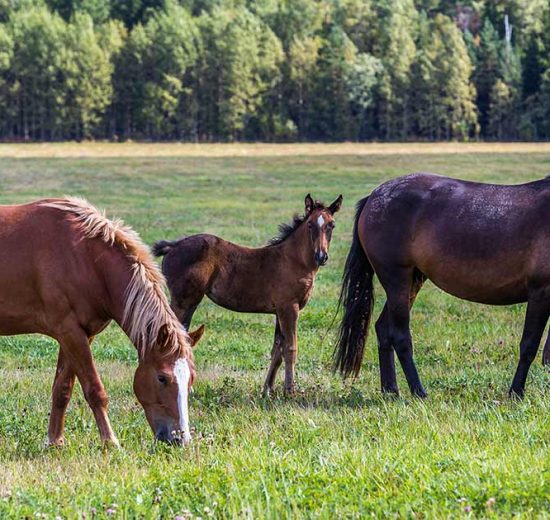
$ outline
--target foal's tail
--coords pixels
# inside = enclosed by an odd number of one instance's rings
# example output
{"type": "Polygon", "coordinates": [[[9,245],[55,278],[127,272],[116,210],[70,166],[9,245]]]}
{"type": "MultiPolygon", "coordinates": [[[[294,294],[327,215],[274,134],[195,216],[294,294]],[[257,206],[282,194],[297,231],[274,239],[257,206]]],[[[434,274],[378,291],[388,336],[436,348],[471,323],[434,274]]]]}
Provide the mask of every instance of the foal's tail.
{"type": "Polygon", "coordinates": [[[172,248],[178,244],[180,240],[170,241],[162,240],[157,242],[152,246],[151,250],[154,256],[158,257],[165,256],[172,248]]]}
{"type": "Polygon", "coordinates": [[[334,369],[339,371],[345,378],[351,374],[357,376],[360,370],[372,311],[374,297],[373,284],[374,271],[359,240],[358,231],[358,223],[360,215],[368,199],[367,196],[357,203],[352,242],[345,266],[339,304],[344,306],[344,315],[340,325],[338,341],[333,354],[334,369]]]}

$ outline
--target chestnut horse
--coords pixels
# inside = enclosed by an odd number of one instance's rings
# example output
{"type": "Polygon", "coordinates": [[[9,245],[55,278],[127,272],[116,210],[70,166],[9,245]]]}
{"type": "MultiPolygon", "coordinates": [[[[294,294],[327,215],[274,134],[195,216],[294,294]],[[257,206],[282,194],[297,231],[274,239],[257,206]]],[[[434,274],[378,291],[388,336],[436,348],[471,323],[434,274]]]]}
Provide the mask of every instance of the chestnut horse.
{"type": "Polygon", "coordinates": [[[272,391],[276,374],[284,358],[285,366],[285,392],[291,395],[294,391],[294,371],[297,355],[297,322],[300,310],[304,308],[310,297],[318,268],[327,263],[329,246],[334,226],[334,214],[340,209],[342,201],[341,195],[328,207],[318,201],[314,201],[308,193],[305,199],[305,214],[301,217],[295,216],[293,224],[280,226],[280,236],[272,240],[268,246],[253,249],[240,246],[209,234],[200,234],[186,237],[173,242],[161,241],[154,245],[153,251],[156,256],[164,256],[162,268],[170,290],[172,308],[184,326],[189,327],[194,312],[205,295],[218,305],[234,311],[276,314],[275,333],[270,364],[264,387],[265,396],[272,391]]]}
{"type": "MultiPolygon", "coordinates": [[[[358,203],[352,242],[345,268],[341,297],[345,310],[335,355],[335,364],[344,375],[359,374],[373,301],[373,275],[377,275],[388,299],[376,324],[382,392],[398,393],[394,361],[395,350],[412,393],[421,397],[427,396],[415,367],[409,321],[410,311],[416,296],[426,278],[446,292],[463,299],[484,304],[505,305],[528,302],[520,348],[519,362],[510,390],[511,395],[523,396],[528,371],[535,356],[550,313],[550,178],[520,185],[496,185],[462,181],[429,174],[414,174],[387,181],[358,203]]],[[[544,354],[548,361],[549,339],[544,354]]]]}
{"type": "Polygon", "coordinates": [[[55,338],[60,344],[57,367],[52,392],[52,403],[47,442],[51,445],[63,445],[64,418],[76,377],[93,412],[103,442],[118,445],[107,415],[107,396],[94,362],[90,347],[93,338],[113,320],[118,323],[138,350],[139,363],[134,380],[134,390],[157,439],[180,443],[190,440],[187,396],[195,374],[191,345],[202,335],[202,328],[194,339],[187,334],[172,311],[164,292],[165,284],[162,275],[136,233],[119,221],[111,221],[84,200],[75,198],[42,200],[22,205],[0,206],[0,335],[39,333],[55,338]]]}

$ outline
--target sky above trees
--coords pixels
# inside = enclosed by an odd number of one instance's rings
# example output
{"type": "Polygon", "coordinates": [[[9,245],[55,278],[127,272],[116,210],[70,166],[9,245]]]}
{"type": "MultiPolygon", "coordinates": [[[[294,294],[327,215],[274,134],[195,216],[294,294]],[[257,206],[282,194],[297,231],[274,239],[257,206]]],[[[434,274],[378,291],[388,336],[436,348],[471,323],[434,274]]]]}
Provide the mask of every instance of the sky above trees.
{"type": "Polygon", "coordinates": [[[550,0],[449,1],[439,0],[0,0],[0,140],[120,139],[173,139],[195,141],[258,140],[445,140],[454,139],[529,140],[550,139],[550,0]]]}

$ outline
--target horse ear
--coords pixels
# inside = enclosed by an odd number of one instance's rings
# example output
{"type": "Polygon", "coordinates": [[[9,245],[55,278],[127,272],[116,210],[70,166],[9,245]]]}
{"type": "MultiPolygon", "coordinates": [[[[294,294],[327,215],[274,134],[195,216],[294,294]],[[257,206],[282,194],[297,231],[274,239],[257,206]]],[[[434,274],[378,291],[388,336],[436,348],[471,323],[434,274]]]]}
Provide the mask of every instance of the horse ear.
{"type": "Polygon", "coordinates": [[[205,328],[204,324],[194,331],[188,333],[188,334],[191,339],[192,347],[195,347],[202,337],[204,333],[205,328]]]}
{"type": "Polygon", "coordinates": [[[159,329],[157,337],[157,345],[163,347],[165,346],[168,339],[169,334],[168,333],[168,328],[167,324],[163,324],[159,329]]]}
{"type": "Polygon", "coordinates": [[[308,215],[310,214],[313,209],[314,203],[314,202],[310,194],[308,193],[305,198],[305,214],[308,215]]]}
{"type": "Polygon", "coordinates": [[[329,211],[332,215],[339,211],[341,207],[343,199],[343,196],[340,194],[336,200],[330,205],[328,209],[329,211]]]}

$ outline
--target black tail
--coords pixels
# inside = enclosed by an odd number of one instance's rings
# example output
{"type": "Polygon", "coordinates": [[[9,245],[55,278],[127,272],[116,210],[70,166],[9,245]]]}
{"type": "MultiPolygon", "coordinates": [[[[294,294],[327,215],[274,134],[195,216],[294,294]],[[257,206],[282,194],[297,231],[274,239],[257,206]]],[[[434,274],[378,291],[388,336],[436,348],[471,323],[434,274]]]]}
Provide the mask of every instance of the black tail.
{"type": "Polygon", "coordinates": [[[165,256],[174,246],[178,244],[180,240],[172,241],[161,240],[157,242],[152,246],[151,250],[154,256],[158,257],[165,256]]]}
{"type": "Polygon", "coordinates": [[[344,315],[340,325],[338,341],[333,355],[334,369],[339,371],[346,377],[352,374],[356,377],[360,370],[364,351],[364,347],[368,334],[368,329],[372,311],[374,297],[373,282],[374,271],[361,245],[358,234],[358,219],[368,199],[368,196],[357,203],[352,242],[345,266],[339,304],[344,306],[344,315]]]}

